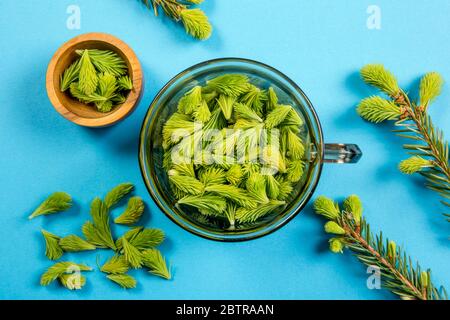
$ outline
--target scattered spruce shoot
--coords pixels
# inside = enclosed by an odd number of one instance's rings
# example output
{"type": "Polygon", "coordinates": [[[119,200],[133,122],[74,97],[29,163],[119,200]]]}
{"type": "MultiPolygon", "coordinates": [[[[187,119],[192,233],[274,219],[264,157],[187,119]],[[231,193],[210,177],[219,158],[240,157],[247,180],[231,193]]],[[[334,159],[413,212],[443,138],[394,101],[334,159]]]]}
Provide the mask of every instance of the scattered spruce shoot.
{"type": "MultiPolygon", "coordinates": [[[[119,237],[115,237],[112,221],[118,224],[128,225],[138,223],[143,214],[145,205],[142,199],[136,196],[128,198],[128,202],[125,201],[135,187],[130,183],[122,183],[114,188],[103,198],[96,197],[91,204],[90,214],[92,219],[80,227],[84,237],[76,235],[60,236],[45,230],[41,230],[44,240],[46,257],[50,260],[58,260],[67,252],[93,251],[99,249],[108,249],[113,251],[114,255],[101,266],[99,266],[100,271],[106,274],[106,278],[125,289],[131,289],[137,286],[137,280],[126,273],[131,269],[145,268],[149,273],[168,280],[171,279],[170,269],[160,251],[155,248],[165,240],[165,235],[162,230],[137,226],[131,228],[119,237]],[[126,209],[113,220],[111,210],[126,204],[126,209]]],[[[55,262],[41,277],[41,285],[46,286],[56,281],[62,286],[69,290],[80,290],[85,286],[87,279],[81,272],[92,270],[89,266],[72,262],[55,262]]],[[[40,205],[33,215],[36,216],[64,210],[70,207],[72,199],[69,195],[60,192],[52,195],[40,205]]]]}
{"type": "Polygon", "coordinates": [[[46,200],[39,205],[39,206],[29,217],[30,220],[36,217],[43,215],[47,215],[51,214],[65,211],[69,209],[72,205],[72,200],[71,196],[64,192],[55,192],[49,196],[46,200]]]}

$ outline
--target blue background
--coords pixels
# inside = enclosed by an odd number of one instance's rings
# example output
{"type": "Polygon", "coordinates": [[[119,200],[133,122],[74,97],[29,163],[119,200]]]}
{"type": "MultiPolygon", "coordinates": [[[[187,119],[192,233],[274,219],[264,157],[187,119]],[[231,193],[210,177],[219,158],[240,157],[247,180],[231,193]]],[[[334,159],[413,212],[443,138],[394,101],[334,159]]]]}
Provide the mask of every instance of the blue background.
{"type": "MultiPolygon", "coordinates": [[[[177,227],[157,209],[147,192],[141,178],[137,161],[138,133],[147,108],[158,90],[172,77],[183,69],[207,59],[230,56],[245,57],[267,63],[285,73],[301,86],[313,102],[321,119],[326,141],[358,143],[365,154],[359,164],[346,166],[326,165],[316,193],[339,199],[353,193],[359,194],[365,204],[365,215],[376,230],[380,230],[406,248],[423,266],[432,268],[435,282],[450,287],[448,262],[450,255],[449,226],[440,214],[443,209],[434,193],[424,188],[421,179],[402,176],[395,166],[406,154],[401,148],[402,140],[390,132],[391,125],[374,125],[363,122],[355,113],[355,106],[360,99],[375,92],[360,82],[357,72],[366,63],[381,62],[397,74],[402,86],[413,92],[421,75],[428,71],[437,70],[450,80],[449,50],[450,46],[450,1],[375,0],[323,0],[309,1],[287,0],[208,0],[202,5],[215,28],[213,36],[206,42],[195,41],[184,34],[184,29],[161,16],[157,18],[136,0],[58,0],[22,1],[2,0],[0,6],[0,182],[0,299],[177,299],[181,298],[330,299],[389,299],[395,297],[383,290],[367,290],[365,270],[350,253],[335,255],[327,251],[327,237],[322,230],[323,222],[312,213],[310,206],[284,228],[264,238],[244,243],[220,243],[204,240],[177,227]],[[88,274],[88,284],[81,292],[71,292],[55,285],[39,287],[39,275],[52,263],[45,258],[43,240],[39,232],[42,227],[60,235],[79,233],[81,224],[89,218],[88,207],[93,197],[124,181],[136,183],[136,193],[144,197],[150,209],[145,220],[145,225],[165,229],[169,239],[161,248],[174,266],[174,279],[168,282],[140,271],[132,271],[139,281],[138,289],[126,291],[109,282],[98,270],[88,274]],[[65,120],[53,108],[46,95],[45,75],[48,62],[59,46],[74,36],[91,31],[108,32],[124,40],[135,50],[144,68],[146,85],[143,99],[134,113],[123,122],[107,129],[90,129],[77,126],[65,120]],[[27,221],[27,216],[49,193],[62,189],[74,196],[77,205],[67,213],[27,221]],[[369,30],[366,25],[367,9],[373,3],[382,9],[382,30],[369,30]],[[66,9],[71,3],[81,7],[81,30],[68,30],[66,9]]],[[[446,84],[443,93],[431,110],[437,125],[450,133],[450,88],[446,84]]],[[[63,258],[94,266],[98,254],[104,262],[108,253],[100,252],[67,255],[63,258]]]]}

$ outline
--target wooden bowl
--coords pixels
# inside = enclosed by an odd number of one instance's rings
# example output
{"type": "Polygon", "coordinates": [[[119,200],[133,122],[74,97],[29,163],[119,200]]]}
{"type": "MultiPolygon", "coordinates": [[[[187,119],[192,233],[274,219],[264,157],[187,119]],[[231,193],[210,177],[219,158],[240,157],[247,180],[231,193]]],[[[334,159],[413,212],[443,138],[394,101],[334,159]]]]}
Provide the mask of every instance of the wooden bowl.
{"type": "Polygon", "coordinates": [[[81,126],[94,127],[102,127],[114,124],[125,118],[132,112],[139,101],[142,94],[143,74],[139,60],[131,48],[125,43],[119,39],[111,35],[103,33],[88,33],[76,37],[70,40],[57,50],[50,62],[47,70],[46,81],[47,92],[50,100],[55,109],[65,118],[81,126]],[[74,99],[67,93],[60,90],[60,77],[69,65],[79,58],[75,51],[81,49],[91,49],[110,50],[115,52],[121,56],[128,65],[129,75],[133,83],[133,88],[130,92],[125,102],[121,105],[115,106],[109,113],[103,113],[96,110],[95,106],[87,105],[74,99]]]}

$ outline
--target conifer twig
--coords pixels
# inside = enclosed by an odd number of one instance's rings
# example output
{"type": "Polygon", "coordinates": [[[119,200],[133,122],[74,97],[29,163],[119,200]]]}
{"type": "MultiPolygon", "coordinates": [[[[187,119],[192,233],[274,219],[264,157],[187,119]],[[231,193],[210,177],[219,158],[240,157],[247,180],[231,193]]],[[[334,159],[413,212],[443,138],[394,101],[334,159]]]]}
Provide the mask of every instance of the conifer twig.
{"type": "Polygon", "coordinates": [[[192,5],[203,3],[203,0],[141,0],[146,6],[153,9],[155,16],[158,16],[159,10],[161,8],[165,15],[176,22],[182,22],[187,33],[196,38],[201,40],[205,40],[209,38],[212,32],[212,27],[203,11],[197,8],[191,9],[192,5]]]}
{"type": "Polygon", "coordinates": [[[367,266],[376,266],[380,271],[384,287],[405,300],[447,300],[447,294],[445,288],[441,287],[437,289],[431,282],[431,270],[423,271],[418,263],[414,266],[411,259],[407,255],[405,251],[398,247],[395,242],[383,238],[382,232],[374,236],[370,229],[370,226],[362,216],[363,207],[358,196],[352,195],[344,201],[342,211],[337,203],[328,198],[321,196],[316,199],[314,206],[315,212],[329,220],[325,225],[325,232],[335,235],[330,241],[330,250],[336,253],[342,253],[345,247],[353,251],[358,259],[367,266]]]}
{"type": "Polygon", "coordinates": [[[450,180],[449,147],[442,131],[434,126],[431,118],[427,112],[429,106],[436,98],[440,94],[443,83],[442,77],[438,73],[432,72],[427,74],[421,79],[418,102],[414,102],[398,85],[394,76],[381,65],[367,65],[361,71],[361,76],[365,82],[376,87],[389,96],[390,101],[376,95],[362,100],[357,109],[360,116],[369,121],[377,123],[392,119],[399,130],[394,131],[401,137],[412,140],[414,144],[406,144],[402,147],[412,156],[399,164],[399,169],[406,174],[419,173],[427,179],[426,186],[440,194],[445,199],[441,202],[450,208],[450,180]]]}

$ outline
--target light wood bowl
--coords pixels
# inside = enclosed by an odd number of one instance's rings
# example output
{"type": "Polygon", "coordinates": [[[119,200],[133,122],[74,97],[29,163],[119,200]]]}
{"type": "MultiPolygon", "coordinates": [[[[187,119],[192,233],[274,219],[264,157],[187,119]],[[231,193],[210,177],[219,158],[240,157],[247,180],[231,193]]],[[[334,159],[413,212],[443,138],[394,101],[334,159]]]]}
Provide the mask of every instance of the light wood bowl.
{"type": "Polygon", "coordinates": [[[88,33],[76,37],[70,40],[57,50],[50,62],[47,70],[46,81],[46,86],[49,99],[56,110],[65,118],[81,126],[94,127],[102,127],[111,125],[116,123],[128,116],[134,109],[138,103],[142,94],[143,78],[143,73],[139,60],[131,48],[125,43],[119,39],[111,35],[103,33],[88,33]],[[67,93],[60,90],[60,77],[69,65],[73,63],[79,57],[75,51],[81,49],[89,49],[112,50],[121,56],[128,65],[129,75],[133,83],[133,88],[130,92],[125,102],[121,105],[115,106],[109,113],[103,113],[96,110],[95,106],[87,105],[74,99],[67,93]]]}

